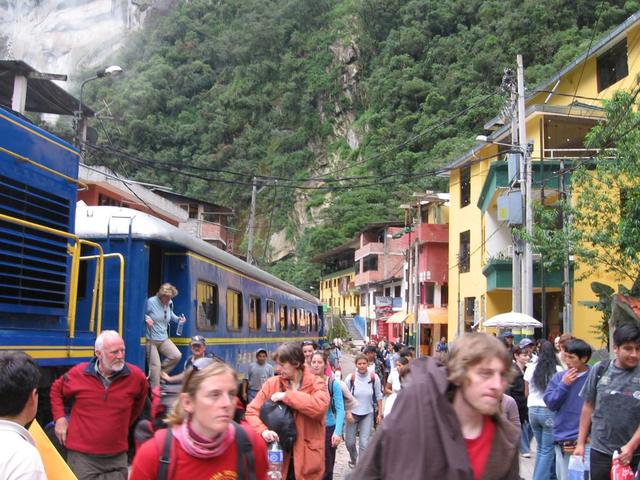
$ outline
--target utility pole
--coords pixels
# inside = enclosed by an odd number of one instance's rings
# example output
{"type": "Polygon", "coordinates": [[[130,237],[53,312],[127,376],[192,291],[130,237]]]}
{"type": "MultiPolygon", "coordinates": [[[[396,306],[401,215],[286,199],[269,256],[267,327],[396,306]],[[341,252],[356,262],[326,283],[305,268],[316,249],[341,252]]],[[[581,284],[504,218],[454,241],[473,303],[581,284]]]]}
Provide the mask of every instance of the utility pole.
{"type": "MultiPolygon", "coordinates": [[[[533,217],[532,202],[532,178],[531,157],[528,151],[525,118],[525,103],[524,72],[522,55],[518,54],[517,59],[518,115],[519,144],[522,154],[520,166],[524,174],[525,228],[526,233],[531,236],[533,228],[532,215],[533,217]]],[[[533,267],[531,245],[528,241],[524,243],[524,254],[522,270],[522,312],[531,316],[533,315],[533,290],[532,279],[533,267]]]]}
{"type": "Polygon", "coordinates": [[[248,227],[248,234],[247,257],[247,263],[251,264],[255,263],[253,255],[254,232],[255,212],[256,206],[257,184],[257,180],[255,176],[253,178],[252,195],[251,200],[250,215],[248,227]]]}
{"type": "Polygon", "coordinates": [[[414,311],[413,309],[414,316],[416,351],[416,357],[421,357],[420,348],[420,335],[421,337],[420,326],[418,317],[419,309],[420,292],[419,281],[419,236],[417,233],[414,248],[414,257],[415,261],[414,274],[414,311]]]}
{"type": "MultiPolygon", "coordinates": [[[[571,291],[570,276],[570,249],[568,244],[564,255],[563,268],[563,281],[562,285],[563,291],[563,333],[571,333],[573,330],[573,323],[571,291]]],[[[562,215],[562,228],[566,235],[569,228],[568,223],[570,220],[563,205],[569,204],[569,197],[566,182],[566,174],[564,161],[561,156],[560,163],[560,197],[563,202],[562,215]]]]}
{"type": "MultiPolygon", "coordinates": [[[[522,240],[512,234],[512,306],[511,310],[515,312],[522,312],[522,240]]],[[[509,69],[504,72],[502,83],[504,89],[510,90],[511,143],[513,145],[518,145],[518,103],[517,84],[513,70],[509,69]]],[[[524,179],[522,152],[519,153],[519,166],[516,178],[511,181],[511,188],[517,183],[522,195],[524,194],[522,187],[524,179]]]]}

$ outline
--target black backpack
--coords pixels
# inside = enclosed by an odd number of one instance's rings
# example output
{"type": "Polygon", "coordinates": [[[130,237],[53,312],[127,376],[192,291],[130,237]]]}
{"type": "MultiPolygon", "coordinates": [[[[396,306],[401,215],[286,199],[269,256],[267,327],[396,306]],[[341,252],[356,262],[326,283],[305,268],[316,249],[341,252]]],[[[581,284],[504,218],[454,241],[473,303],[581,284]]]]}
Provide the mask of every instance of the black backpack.
{"type": "MultiPolygon", "coordinates": [[[[237,449],[237,480],[256,480],[253,453],[253,447],[244,429],[238,423],[232,422],[235,429],[235,438],[237,449]]],[[[170,478],[169,471],[169,467],[171,462],[172,438],[172,429],[167,427],[162,455],[159,460],[158,480],[166,480],[170,478]]]]}

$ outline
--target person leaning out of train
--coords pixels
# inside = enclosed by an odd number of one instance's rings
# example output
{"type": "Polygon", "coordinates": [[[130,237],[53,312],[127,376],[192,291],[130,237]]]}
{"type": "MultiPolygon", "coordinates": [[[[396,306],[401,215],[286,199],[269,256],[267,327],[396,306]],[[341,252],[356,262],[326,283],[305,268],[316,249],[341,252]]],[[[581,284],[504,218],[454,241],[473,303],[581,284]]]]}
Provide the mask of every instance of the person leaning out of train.
{"type": "Polygon", "coordinates": [[[168,327],[170,322],[183,323],[187,321],[184,315],[177,316],[173,310],[173,299],[178,293],[177,289],[169,283],[164,283],[156,294],[147,300],[145,314],[147,349],[149,365],[149,380],[152,388],[159,385],[161,372],[170,373],[181,359],[181,353],[168,336],[168,327]],[[165,357],[161,364],[160,355],[165,357]]]}
{"type": "Polygon", "coordinates": [[[232,421],[236,408],[237,384],[238,380],[236,372],[227,364],[212,358],[203,358],[196,361],[186,377],[180,395],[169,416],[169,427],[156,432],[154,436],[142,445],[134,458],[129,480],[182,479],[245,479],[267,480],[267,458],[266,445],[249,426],[242,426],[232,421]],[[169,458],[164,476],[161,472],[161,457],[169,458]]]}
{"type": "Polygon", "coordinates": [[[294,411],[296,437],[292,453],[286,452],[283,467],[283,479],[292,480],[322,480],[324,470],[325,417],[329,404],[329,394],[324,380],[313,374],[306,364],[302,348],[299,343],[286,343],[278,347],[274,355],[280,375],[268,379],[264,384],[254,400],[247,407],[246,420],[263,438],[268,444],[279,440],[278,435],[267,427],[259,418],[260,410],[265,401],[282,402],[294,411]]]}
{"type": "Polygon", "coordinates": [[[78,364],[53,382],[50,393],[52,412],[55,423],[55,434],[61,444],[67,448],[67,462],[79,480],[98,478],[109,480],[127,480],[127,454],[129,447],[128,437],[131,426],[143,411],[148,392],[148,385],[144,373],[137,367],[125,361],[125,345],[121,336],[115,331],[108,330],[100,333],[95,342],[95,358],[91,361],[78,364]],[[70,418],[66,418],[65,405],[71,405],[70,418]]]}

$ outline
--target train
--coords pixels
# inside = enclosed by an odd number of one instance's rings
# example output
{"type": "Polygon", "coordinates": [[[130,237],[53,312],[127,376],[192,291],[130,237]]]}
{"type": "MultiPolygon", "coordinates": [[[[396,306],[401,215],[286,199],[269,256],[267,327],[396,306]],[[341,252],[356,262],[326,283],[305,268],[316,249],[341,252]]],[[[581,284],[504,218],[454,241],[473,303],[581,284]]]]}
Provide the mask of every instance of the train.
{"type": "Polygon", "coordinates": [[[117,330],[125,340],[126,360],[146,370],[146,360],[144,312],[147,298],[155,294],[162,283],[171,282],[180,292],[174,300],[174,311],[188,318],[181,335],[177,334],[175,325],[170,325],[170,336],[186,358],[190,336],[201,335],[206,338],[208,350],[243,373],[259,347],[271,352],[282,342],[309,339],[318,341],[324,337],[324,322],[320,300],[306,292],[149,214],[132,209],[108,206],[88,206],[76,201],[78,189],[88,188],[77,178],[81,156],[77,148],[13,112],[0,108],[0,350],[23,350],[36,359],[43,373],[43,390],[68,368],[93,357],[95,339],[100,330],[117,330]]]}

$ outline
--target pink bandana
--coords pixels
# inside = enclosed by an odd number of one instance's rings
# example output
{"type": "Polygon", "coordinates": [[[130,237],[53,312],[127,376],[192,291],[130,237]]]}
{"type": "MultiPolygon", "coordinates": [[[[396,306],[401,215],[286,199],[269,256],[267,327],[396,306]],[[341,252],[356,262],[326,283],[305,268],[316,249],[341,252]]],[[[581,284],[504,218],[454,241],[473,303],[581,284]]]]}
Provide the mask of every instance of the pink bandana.
{"type": "Polygon", "coordinates": [[[184,421],[182,424],[174,426],[172,430],[173,435],[188,454],[196,458],[202,459],[220,456],[235,441],[235,427],[230,423],[227,428],[226,432],[211,440],[201,437],[194,432],[190,425],[190,421],[184,421]]]}

